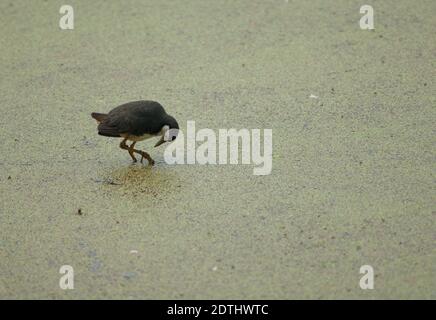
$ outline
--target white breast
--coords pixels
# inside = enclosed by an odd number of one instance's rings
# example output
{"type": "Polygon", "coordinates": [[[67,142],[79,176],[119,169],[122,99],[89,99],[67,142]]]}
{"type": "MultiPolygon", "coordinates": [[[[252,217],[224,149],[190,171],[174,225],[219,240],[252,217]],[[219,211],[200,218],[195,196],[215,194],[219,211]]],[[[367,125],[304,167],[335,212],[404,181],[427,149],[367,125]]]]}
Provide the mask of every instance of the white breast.
{"type": "Polygon", "coordinates": [[[127,140],[134,141],[134,142],[141,141],[151,138],[156,136],[157,135],[145,134],[141,136],[139,136],[123,134],[121,135],[123,138],[127,138],[127,140]]]}
{"type": "Polygon", "coordinates": [[[162,136],[169,130],[169,126],[167,125],[166,125],[162,127],[159,133],[155,135],[149,134],[145,134],[141,136],[130,135],[126,134],[121,134],[121,137],[126,138],[128,139],[126,140],[135,141],[133,142],[141,141],[154,137],[158,136],[162,136]]]}

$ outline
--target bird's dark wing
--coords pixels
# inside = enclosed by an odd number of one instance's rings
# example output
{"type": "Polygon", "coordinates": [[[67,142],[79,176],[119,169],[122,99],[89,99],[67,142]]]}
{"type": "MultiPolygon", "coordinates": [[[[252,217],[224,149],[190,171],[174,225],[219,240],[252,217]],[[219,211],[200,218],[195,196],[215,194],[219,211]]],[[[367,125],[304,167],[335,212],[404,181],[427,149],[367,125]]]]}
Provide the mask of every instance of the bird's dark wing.
{"type": "Polygon", "coordinates": [[[125,133],[139,136],[145,134],[157,134],[161,129],[167,115],[163,107],[159,103],[152,101],[135,101],[117,107],[110,111],[107,118],[99,126],[99,132],[101,127],[104,132],[112,135],[117,134],[119,135],[125,133]]]}
{"type": "Polygon", "coordinates": [[[98,133],[101,135],[111,137],[120,137],[120,133],[117,127],[115,126],[113,126],[105,121],[98,124],[98,133]]]}

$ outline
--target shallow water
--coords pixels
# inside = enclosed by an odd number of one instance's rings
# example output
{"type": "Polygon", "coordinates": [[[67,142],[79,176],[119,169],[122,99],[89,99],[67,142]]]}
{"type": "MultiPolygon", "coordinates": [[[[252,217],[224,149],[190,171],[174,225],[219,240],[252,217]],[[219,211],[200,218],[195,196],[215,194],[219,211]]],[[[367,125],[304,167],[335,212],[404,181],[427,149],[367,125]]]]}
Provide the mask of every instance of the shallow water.
{"type": "Polygon", "coordinates": [[[1,1],[0,6],[0,89],[0,132],[3,139],[0,149],[0,298],[47,298],[66,299],[89,298],[272,298],[435,298],[434,109],[435,1],[374,1],[376,31],[359,30],[359,1],[335,1],[335,6],[325,1],[193,1],[173,2],[131,1],[74,1],[75,30],[63,31],[58,28],[60,1],[1,1]],[[252,165],[203,166],[197,165],[167,165],[163,159],[163,147],[153,149],[155,141],[139,143],[157,161],[154,168],[131,164],[129,155],[118,147],[119,140],[98,136],[90,112],[105,112],[119,104],[140,98],[160,101],[185,129],[187,120],[195,120],[198,128],[273,128],[273,169],[270,176],[253,176],[252,165]],[[372,265],[376,274],[374,291],[359,289],[359,267],[366,264],[372,265]],[[59,289],[59,267],[70,264],[75,270],[75,289],[66,291],[59,289]]]}

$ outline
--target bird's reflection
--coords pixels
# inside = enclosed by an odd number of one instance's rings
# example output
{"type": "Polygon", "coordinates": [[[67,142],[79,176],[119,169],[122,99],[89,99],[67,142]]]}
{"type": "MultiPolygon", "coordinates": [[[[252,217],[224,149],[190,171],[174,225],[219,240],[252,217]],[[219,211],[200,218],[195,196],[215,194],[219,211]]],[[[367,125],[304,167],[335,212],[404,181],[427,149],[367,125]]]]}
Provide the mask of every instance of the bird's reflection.
{"type": "Polygon", "coordinates": [[[159,164],[154,167],[146,166],[139,164],[133,164],[128,166],[118,167],[114,169],[109,169],[102,175],[105,177],[96,182],[100,182],[105,186],[110,186],[121,191],[125,194],[130,194],[134,196],[142,194],[149,194],[155,196],[170,194],[181,190],[181,184],[177,172],[167,167],[160,167],[159,164]]]}

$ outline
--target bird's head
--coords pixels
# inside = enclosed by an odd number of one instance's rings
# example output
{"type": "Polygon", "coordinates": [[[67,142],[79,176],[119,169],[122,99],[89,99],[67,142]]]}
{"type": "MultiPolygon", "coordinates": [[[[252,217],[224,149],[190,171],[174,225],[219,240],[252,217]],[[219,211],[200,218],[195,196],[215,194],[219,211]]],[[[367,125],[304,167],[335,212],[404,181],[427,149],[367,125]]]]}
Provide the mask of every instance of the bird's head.
{"type": "Polygon", "coordinates": [[[168,115],[164,125],[163,126],[160,132],[161,138],[156,144],[155,147],[159,146],[164,143],[166,142],[170,142],[174,141],[177,137],[179,129],[179,126],[177,122],[173,117],[168,115]]]}

